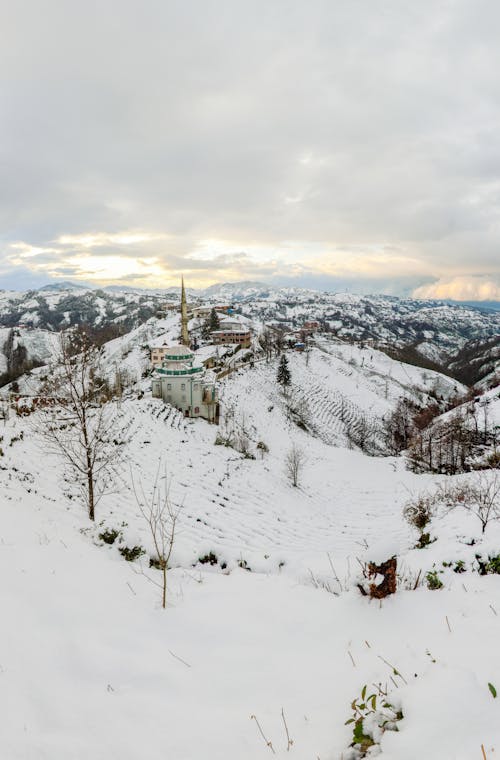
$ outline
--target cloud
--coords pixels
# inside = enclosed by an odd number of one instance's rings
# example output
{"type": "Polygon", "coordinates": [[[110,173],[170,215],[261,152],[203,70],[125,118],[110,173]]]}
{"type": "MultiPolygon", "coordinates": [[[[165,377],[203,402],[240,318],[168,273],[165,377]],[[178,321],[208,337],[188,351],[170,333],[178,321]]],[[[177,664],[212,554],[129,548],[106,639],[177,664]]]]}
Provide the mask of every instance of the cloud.
{"type": "Polygon", "coordinates": [[[154,240],[160,240],[166,237],[165,235],[145,232],[136,232],[132,231],[113,234],[103,232],[77,235],[61,235],[55,242],[62,246],[69,246],[86,249],[90,248],[113,245],[118,246],[127,246],[150,242],[154,240]]]}
{"type": "Polygon", "coordinates": [[[383,4],[318,2],[302,3],[232,0],[176,2],[113,0],[102,4],[28,0],[1,8],[0,87],[3,118],[0,123],[0,230],[0,265],[57,276],[71,262],[76,276],[115,282],[134,271],[142,282],[168,283],[185,269],[205,283],[226,278],[279,276],[371,279],[373,283],[451,279],[499,274],[500,188],[500,101],[498,91],[500,5],[493,0],[443,2],[390,0],[383,4]]]}
{"type": "Polygon", "coordinates": [[[434,299],[448,299],[460,301],[500,301],[500,278],[474,277],[454,277],[456,278],[445,279],[432,283],[421,286],[415,289],[413,294],[415,298],[434,299]]]}

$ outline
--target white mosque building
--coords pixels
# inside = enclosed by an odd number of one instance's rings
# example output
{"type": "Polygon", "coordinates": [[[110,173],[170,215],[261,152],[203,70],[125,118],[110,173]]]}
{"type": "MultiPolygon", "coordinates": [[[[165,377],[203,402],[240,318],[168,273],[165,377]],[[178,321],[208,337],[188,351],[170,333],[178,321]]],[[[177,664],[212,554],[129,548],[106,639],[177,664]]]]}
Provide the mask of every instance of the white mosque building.
{"type": "Polygon", "coordinates": [[[161,398],[183,412],[184,416],[192,418],[201,417],[213,423],[218,424],[219,418],[219,402],[214,374],[203,366],[195,364],[195,353],[185,345],[163,346],[161,366],[155,368],[152,380],[152,393],[153,397],[161,398]]]}

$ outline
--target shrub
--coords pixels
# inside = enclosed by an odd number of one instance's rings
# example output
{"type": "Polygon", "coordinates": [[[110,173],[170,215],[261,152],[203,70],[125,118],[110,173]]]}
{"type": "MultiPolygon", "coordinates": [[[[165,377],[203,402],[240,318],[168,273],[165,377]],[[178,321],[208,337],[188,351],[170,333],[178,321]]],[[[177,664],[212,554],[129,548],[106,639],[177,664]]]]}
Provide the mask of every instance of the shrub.
{"type": "Polygon", "coordinates": [[[114,529],[106,529],[97,535],[104,543],[112,545],[121,535],[121,531],[114,529]]]}
{"type": "Polygon", "coordinates": [[[213,566],[218,564],[218,560],[217,555],[213,552],[212,551],[207,554],[206,554],[201,557],[199,557],[198,562],[201,564],[209,564],[213,566]]]}
{"type": "Polygon", "coordinates": [[[467,570],[464,560],[459,560],[454,563],[450,561],[450,562],[443,561],[443,567],[452,568],[454,573],[460,574],[466,572],[467,570]]]}
{"type": "Polygon", "coordinates": [[[122,546],[124,547],[119,547],[120,554],[124,557],[126,561],[133,562],[141,556],[145,554],[145,550],[140,545],[136,545],[132,547],[122,546]]]}
{"type": "Polygon", "coordinates": [[[495,468],[500,469],[500,451],[496,451],[494,452],[488,456],[487,461],[488,466],[493,469],[495,468]]]}
{"type": "Polygon", "coordinates": [[[437,540],[436,538],[432,539],[431,540],[430,533],[426,532],[428,533],[422,533],[419,538],[415,546],[415,548],[420,549],[422,549],[428,546],[437,540]]]}
{"type": "Polygon", "coordinates": [[[214,445],[220,445],[233,448],[234,446],[234,441],[231,435],[224,436],[220,433],[217,433],[214,443],[214,445]]]}
{"type": "Polygon", "coordinates": [[[481,555],[476,553],[476,558],[478,565],[478,571],[480,575],[493,574],[500,574],[500,554],[491,556],[488,556],[487,561],[482,560],[481,555]]]}
{"type": "Polygon", "coordinates": [[[500,555],[490,557],[487,565],[488,573],[496,574],[500,574],[500,555]]]}
{"type": "Polygon", "coordinates": [[[261,454],[262,457],[264,454],[269,452],[269,448],[263,441],[259,441],[256,445],[256,448],[261,454]]]}
{"type": "Polygon", "coordinates": [[[433,590],[437,590],[443,588],[443,584],[436,570],[427,572],[426,577],[427,585],[428,589],[433,590]]]}
{"type": "Polygon", "coordinates": [[[425,528],[431,520],[434,514],[435,501],[435,497],[429,494],[423,494],[409,500],[405,505],[403,509],[403,516],[410,525],[422,533],[425,528]]]}
{"type": "Polygon", "coordinates": [[[367,686],[365,685],[361,691],[360,697],[353,700],[351,704],[352,717],[346,721],[345,725],[352,725],[353,739],[350,746],[354,748],[356,758],[365,758],[372,747],[380,743],[383,733],[388,730],[398,731],[397,723],[404,718],[403,713],[388,701],[387,694],[380,690],[378,694],[373,693],[367,696],[367,686]]]}

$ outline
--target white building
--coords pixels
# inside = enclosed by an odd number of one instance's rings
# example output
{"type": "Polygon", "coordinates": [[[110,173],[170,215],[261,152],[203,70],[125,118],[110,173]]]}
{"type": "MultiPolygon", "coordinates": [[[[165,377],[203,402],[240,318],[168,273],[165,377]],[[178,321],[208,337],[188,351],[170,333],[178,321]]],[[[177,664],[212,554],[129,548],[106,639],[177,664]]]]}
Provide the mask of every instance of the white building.
{"type": "Polygon", "coordinates": [[[187,347],[182,345],[165,347],[161,367],[155,369],[152,380],[152,393],[153,397],[161,398],[183,412],[185,417],[201,417],[211,422],[218,424],[219,414],[219,404],[215,376],[202,365],[194,365],[195,353],[187,347]]]}

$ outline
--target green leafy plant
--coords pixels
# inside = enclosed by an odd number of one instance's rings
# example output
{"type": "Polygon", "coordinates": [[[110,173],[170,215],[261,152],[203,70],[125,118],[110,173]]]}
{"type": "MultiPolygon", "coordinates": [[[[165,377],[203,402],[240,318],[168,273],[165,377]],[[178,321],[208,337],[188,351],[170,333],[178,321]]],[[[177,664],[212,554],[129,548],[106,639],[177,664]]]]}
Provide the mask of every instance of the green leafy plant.
{"type": "Polygon", "coordinates": [[[452,568],[454,573],[460,574],[466,572],[467,570],[464,560],[457,560],[456,562],[448,561],[450,562],[444,561],[442,563],[443,567],[448,568],[452,568]]]}
{"type": "Polygon", "coordinates": [[[114,528],[110,529],[107,528],[98,534],[99,539],[105,543],[111,545],[122,535],[120,531],[114,528]]]}
{"type": "Polygon", "coordinates": [[[365,685],[361,691],[361,697],[358,701],[357,697],[351,704],[352,717],[347,720],[345,725],[353,725],[353,740],[351,744],[352,747],[357,746],[363,754],[375,743],[372,737],[364,732],[363,724],[366,717],[375,712],[377,705],[377,694],[371,694],[366,697],[367,686],[365,685]]]}
{"type": "Polygon", "coordinates": [[[487,570],[488,573],[496,574],[500,574],[500,554],[489,558],[488,557],[487,570]]]}
{"type": "Polygon", "coordinates": [[[137,545],[132,547],[123,546],[119,547],[119,551],[126,561],[134,561],[146,553],[142,546],[137,545]]]}
{"type": "Polygon", "coordinates": [[[483,560],[480,554],[476,554],[476,560],[478,564],[478,571],[480,575],[493,574],[500,574],[500,554],[496,555],[489,555],[487,560],[483,560]]]}
{"type": "Polygon", "coordinates": [[[437,590],[443,588],[443,584],[436,570],[427,572],[426,577],[427,585],[428,589],[433,590],[437,590]]]}
{"type": "Polygon", "coordinates": [[[357,756],[361,758],[365,757],[369,749],[379,742],[383,732],[387,730],[398,730],[397,724],[403,717],[402,711],[397,709],[388,701],[387,696],[381,689],[378,693],[367,694],[367,684],[361,689],[360,698],[355,698],[351,704],[352,717],[347,720],[345,725],[352,725],[353,732],[351,746],[357,750],[357,756]]]}
{"type": "Polygon", "coordinates": [[[415,546],[418,549],[422,549],[428,546],[433,543],[438,539],[434,538],[430,538],[430,533],[422,533],[419,538],[415,546]]]}
{"type": "Polygon", "coordinates": [[[198,562],[201,564],[209,564],[213,566],[218,564],[218,560],[217,555],[213,552],[212,551],[207,554],[206,554],[201,557],[199,557],[198,562]]]}

